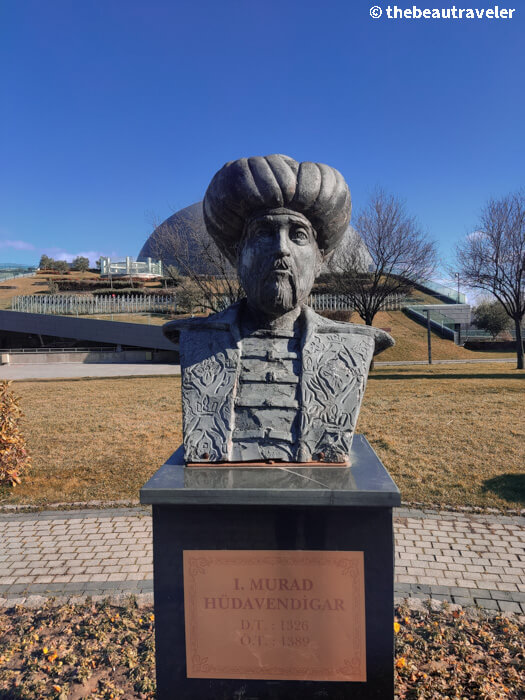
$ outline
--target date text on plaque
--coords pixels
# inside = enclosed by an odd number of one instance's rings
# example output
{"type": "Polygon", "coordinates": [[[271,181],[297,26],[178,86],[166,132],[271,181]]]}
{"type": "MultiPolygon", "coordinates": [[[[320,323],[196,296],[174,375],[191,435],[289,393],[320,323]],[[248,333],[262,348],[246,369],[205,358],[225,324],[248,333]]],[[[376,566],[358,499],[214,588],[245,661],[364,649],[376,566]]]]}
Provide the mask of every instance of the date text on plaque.
{"type": "Polygon", "coordinates": [[[345,681],[366,681],[364,574],[363,552],[319,551],[188,550],[183,552],[187,669],[187,676],[191,678],[345,681]]]}

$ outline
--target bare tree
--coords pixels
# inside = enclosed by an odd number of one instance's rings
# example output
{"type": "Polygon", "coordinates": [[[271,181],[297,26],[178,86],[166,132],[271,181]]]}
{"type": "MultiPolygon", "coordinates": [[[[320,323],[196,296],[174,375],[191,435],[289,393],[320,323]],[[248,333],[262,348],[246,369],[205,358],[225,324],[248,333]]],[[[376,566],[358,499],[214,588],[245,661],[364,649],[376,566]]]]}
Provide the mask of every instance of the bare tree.
{"type": "Polygon", "coordinates": [[[162,260],[165,271],[179,290],[180,301],[190,310],[197,308],[217,313],[245,296],[239,281],[236,270],[219,250],[205,230],[202,217],[195,216],[195,220],[187,221],[182,230],[172,227],[169,219],[155,226],[154,234],[150,237],[148,253],[151,257],[162,260]]]}
{"type": "Polygon", "coordinates": [[[468,236],[456,249],[460,273],[468,287],[488,292],[500,302],[514,323],[516,338],[517,368],[522,370],[524,366],[522,327],[525,310],[525,190],[498,199],[491,199],[482,210],[477,230],[468,236]]]}
{"type": "Polygon", "coordinates": [[[367,325],[372,325],[375,316],[385,305],[390,294],[406,294],[412,289],[413,283],[429,277],[435,269],[437,256],[434,242],[428,240],[415,219],[407,214],[404,203],[395,197],[378,189],[371,197],[368,204],[358,215],[355,227],[370,257],[363,254],[363,246],[356,238],[350,239],[349,244],[329,262],[330,276],[330,286],[333,292],[345,296],[367,325]]]}

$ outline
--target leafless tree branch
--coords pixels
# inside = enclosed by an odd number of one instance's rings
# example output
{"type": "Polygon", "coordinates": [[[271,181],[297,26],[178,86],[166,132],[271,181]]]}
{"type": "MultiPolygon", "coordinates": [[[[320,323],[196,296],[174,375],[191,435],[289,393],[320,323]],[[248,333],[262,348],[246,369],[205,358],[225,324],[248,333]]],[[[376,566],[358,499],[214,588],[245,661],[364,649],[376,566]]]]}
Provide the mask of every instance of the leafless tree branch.
{"type": "Polygon", "coordinates": [[[367,267],[362,248],[357,239],[329,263],[330,275],[330,284],[334,292],[345,296],[368,326],[372,325],[374,317],[383,308],[388,296],[394,293],[407,294],[415,281],[430,277],[436,266],[437,255],[434,242],[427,239],[415,219],[407,214],[403,202],[379,189],[372,196],[368,204],[357,217],[356,229],[370,256],[370,261],[367,267]]]}
{"type": "Polygon", "coordinates": [[[159,233],[158,239],[163,245],[152,243],[151,256],[163,260],[167,275],[173,279],[179,291],[178,296],[189,311],[199,309],[215,312],[223,310],[226,306],[239,300],[245,296],[234,268],[220,251],[209,236],[193,230],[186,230],[182,236],[165,222],[154,227],[159,233]]]}
{"type": "Polygon", "coordinates": [[[522,331],[522,325],[525,312],[525,191],[521,190],[497,200],[491,199],[482,210],[477,230],[469,235],[456,249],[457,259],[461,276],[468,287],[488,292],[497,299],[514,322],[516,336],[517,368],[522,370],[524,365],[522,331]]]}

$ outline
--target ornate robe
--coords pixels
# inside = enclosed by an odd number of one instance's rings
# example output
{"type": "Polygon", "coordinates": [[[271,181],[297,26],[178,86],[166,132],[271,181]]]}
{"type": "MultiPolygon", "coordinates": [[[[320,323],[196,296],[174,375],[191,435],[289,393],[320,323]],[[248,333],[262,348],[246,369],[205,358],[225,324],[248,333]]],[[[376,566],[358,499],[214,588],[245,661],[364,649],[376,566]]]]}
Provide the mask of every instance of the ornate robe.
{"type": "Polygon", "coordinates": [[[328,320],[304,306],[300,317],[300,334],[286,341],[286,334],[263,333],[262,340],[256,340],[260,332],[244,338],[239,323],[243,301],[211,316],[170,322],[164,326],[164,334],[174,341],[179,338],[182,378],[184,448],[186,462],[256,461],[266,459],[295,462],[347,462],[372,356],[394,344],[392,338],[382,330],[366,326],[328,320]],[[281,412],[293,411],[293,420],[281,412]],[[262,348],[263,356],[253,349],[262,348]]]}

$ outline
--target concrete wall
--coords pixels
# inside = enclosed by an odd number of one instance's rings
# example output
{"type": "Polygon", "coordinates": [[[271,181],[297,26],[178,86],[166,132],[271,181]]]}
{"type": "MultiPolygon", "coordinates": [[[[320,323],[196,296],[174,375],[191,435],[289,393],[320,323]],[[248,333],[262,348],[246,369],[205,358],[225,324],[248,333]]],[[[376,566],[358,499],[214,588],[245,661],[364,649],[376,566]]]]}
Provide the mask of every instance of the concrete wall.
{"type": "Polygon", "coordinates": [[[164,337],[161,326],[89,319],[61,316],[8,311],[0,311],[0,330],[15,332],[91,341],[97,343],[111,343],[117,345],[173,351],[179,348],[164,337]]]}
{"type": "Polygon", "coordinates": [[[435,305],[412,305],[416,311],[424,312],[427,308],[436,313],[440,313],[460,324],[470,324],[471,318],[471,308],[469,304],[439,304],[435,305]]]}

